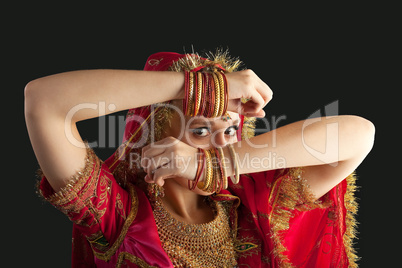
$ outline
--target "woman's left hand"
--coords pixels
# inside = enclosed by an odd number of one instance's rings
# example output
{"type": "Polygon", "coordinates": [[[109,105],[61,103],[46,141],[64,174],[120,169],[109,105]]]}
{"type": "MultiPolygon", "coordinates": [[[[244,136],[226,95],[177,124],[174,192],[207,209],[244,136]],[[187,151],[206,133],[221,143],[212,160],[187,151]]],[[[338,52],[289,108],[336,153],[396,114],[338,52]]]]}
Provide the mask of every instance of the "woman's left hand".
{"type": "Polygon", "coordinates": [[[149,183],[156,183],[161,186],[163,186],[165,180],[174,177],[181,177],[190,180],[194,180],[196,175],[197,167],[197,156],[198,150],[195,148],[173,137],[167,137],[161,140],[143,147],[141,164],[146,173],[145,181],[149,183]]]}

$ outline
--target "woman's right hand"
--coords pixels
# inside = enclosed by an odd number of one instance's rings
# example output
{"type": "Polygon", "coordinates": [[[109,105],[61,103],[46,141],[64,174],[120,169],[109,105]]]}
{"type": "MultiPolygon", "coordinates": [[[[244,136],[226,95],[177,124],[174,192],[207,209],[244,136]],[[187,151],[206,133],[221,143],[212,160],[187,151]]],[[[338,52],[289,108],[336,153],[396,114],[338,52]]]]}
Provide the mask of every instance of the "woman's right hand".
{"type": "Polygon", "coordinates": [[[273,96],[273,92],[265,82],[263,82],[252,70],[249,69],[245,70],[231,73],[227,73],[226,76],[228,83],[228,92],[229,96],[228,111],[234,112],[250,117],[264,117],[265,113],[263,109],[272,98],[273,96]],[[243,98],[250,100],[245,103],[240,102],[242,97],[243,98]]]}
{"type": "Polygon", "coordinates": [[[164,180],[175,177],[180,177],[189,180],[194,180],[195,178],[198,164],[197,161],[197,157],[198,149],[187,144],[173,137],[169,136],[161,140],[148,145],[142,148],[141,164],[144,170],[147,174],[144,180],[149,183],[156,183],[162,187],[164,184],[164,180]]]}

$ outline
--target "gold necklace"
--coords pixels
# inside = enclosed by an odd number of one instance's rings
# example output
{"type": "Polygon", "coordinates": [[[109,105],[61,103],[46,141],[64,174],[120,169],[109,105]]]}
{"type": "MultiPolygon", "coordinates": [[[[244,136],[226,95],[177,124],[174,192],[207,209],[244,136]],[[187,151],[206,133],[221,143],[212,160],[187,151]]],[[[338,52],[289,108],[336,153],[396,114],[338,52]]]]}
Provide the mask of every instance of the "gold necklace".
{"type": "Polygon", "coordinates": [[[216,217],[210,223],[196,224],[189,224],[176,220],[167,210],[159,197],[155,201],[154,211],[153,211],[160,239],[163,247],[175,267],[235,267],[237,263],[234,247],[232,231],[229,225],[229,216],[221,203],[215,201],[211,201],[216,217]]]}

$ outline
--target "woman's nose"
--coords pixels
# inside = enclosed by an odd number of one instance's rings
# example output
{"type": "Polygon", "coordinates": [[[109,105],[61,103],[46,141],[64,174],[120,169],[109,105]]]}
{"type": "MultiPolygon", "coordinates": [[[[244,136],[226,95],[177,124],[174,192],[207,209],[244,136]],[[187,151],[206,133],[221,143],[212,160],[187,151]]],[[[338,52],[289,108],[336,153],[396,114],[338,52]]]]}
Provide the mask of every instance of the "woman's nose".
{"type": "Polygon", "coordinates": [[[217,147],[223,147],[227,145],[228,141],[228,140],[224,132],[217,132],[213,137],[212,142],[212,146],[217,147]]]}

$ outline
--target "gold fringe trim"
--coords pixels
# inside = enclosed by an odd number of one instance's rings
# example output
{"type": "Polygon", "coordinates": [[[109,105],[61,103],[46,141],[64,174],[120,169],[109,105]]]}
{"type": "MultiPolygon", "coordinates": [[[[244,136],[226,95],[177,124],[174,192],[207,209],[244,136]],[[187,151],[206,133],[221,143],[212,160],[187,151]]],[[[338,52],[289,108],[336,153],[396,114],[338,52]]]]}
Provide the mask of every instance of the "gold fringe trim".
{"type": "MultiPolygon", "coordinates": [[[[44,194],[40,188],[40,181],[45,175],[40,168],[37,172],[38,176],[40,179],[37,184],[37,191],[40,197],[51,203],[54,206],[60,209],[64,213],[68,212],[63,206],[78,196],[78,192],[82,190],[83,192],[89,189],[93,190],[94,186],[97,182],[98,178],[101,168],[100,168],[103,162],[98,158],[93,150],[89,147],[87,142],[85,142],[86,150],[86,154],[84,167],[76,172],[75,174],[70,177],[67,184],[59,190],[55,192],[49,196],[44,196],[44,194]],[[88,185],[84,188],[83,188],[86,183],[88,185]]],[[[81,195],[85,195],[82,192],[81,195]]],[[[86,196],[90,196],[90,194],[86,196]]]]}
{"type": "Polygon", "coordinates": [[[135,264],[139,267],[144,268],[157,268],[154,266],[152,266],[146,263],[145,261],[138,257],[133,255],[128,252],[121,252],[119,255],[118,260],[116,264],[116,268],[120,268],[124,264],[125,260],[127,260],[134,264],[135,264]]]}
{"type": "Polygon", "coordinates": [[[296,209],[303,210],[309,210],[317,208],[324,208],[329,206],[329,202],[323,202],[316,200],[306,181],[302,176],[303,170],[302,168],[292,168],[283,178],[275,181],[272,187],[270,197],[268,202],[272,203],[272,211],[269,216],[269,221],[271,229],[271,238],[274,245],[273,254],[279,261],[280,267],[288,268],[293,267],[288,258],[284,253],[287,249],[283,244],[283,232],[289,229],[289,221],[292,216],[292,210],[296,209]],[[271,200],[271,198],[275,198],[275,200],[271,200]]]}
{"type": "Polygon", "coordinates": [[[95,251],[93,247],[93,252],[96,257],[101,260],[105,261],[109,261],[114,254],[115,254],[117,250],[121,245],[126,236],[128,230],[132,223],[135,219],[138,211],[138,197],[136,191],[136,190],[132,184],[129,184],[128,187],[129,192],[132,199],[131,206],[131,210],[126,220],[118,237],[114,243],[107,251],[103,253],[95,251]]]}
{"type": "MultiPolygon", "coordinates": [[[[292,168],[287,175],[285,175],[279,183],[279,179],[273,184],[269,202],[272,202],[273,209],[269,216],[269,220],[271,228],[271,235],[274,245],[273,253],[278,259],[281,267],[293,267],[288,258],[284,253],[287,249],[283,244],[283,232],[289,228],[289,221],[292,215],[291,211],[295,209],[304,211],[319,208],[328,208],[331,204],[331,200],[326,200],[322,201],[316,200],[306,181],[302,176],[303,168],[292,168]],[[275,200],[271,200],[272,197],[275,196],[275,200]]],[[[346,211],[346,217],[345,221],[346,225],[345,232],[343,236],[345,251],[349,261],[349,267],[354,268],[358,267],[357,262],[360,258],[356,255],[356,251],[353,247],[353,241],[356,237],[356,230],[357,222],[355,218],[358,207],[354,194],[357,189],[355,172],[346,177],[347,187],[346,192],[343,198],[346,211]]]]}
{"type": "Polygon", "coordinates": [[[345,233],[343,237],[344,241],[345,250],[349,260],[349,267],[353,268],[357,268],[358,266],[356,262],[360,259],[356,254],[356,251],[353,246],[354,245],[353,241],[356,237],[357,231],[356,229],[358,224],[355,217],[357,213],[358,209],[358,204],[354,194],[359,186],[356,186],[356,174],[352,172],[346,179],[347,185],[347,189],[344,197],[344,201],[346,210],[346,228],[345,233]]]}
{"type": "Polygon", "coordinates": [[[248,139],[255,136],[255,130],[256,118],[254,117],[246,117],[245,115],[244,119],[241,136],[242,138],[242,140],[248,139]]]}
{"type": "Polygon", "coordinates": [[[233,72],[237,70],[243,63],[237,58],[232,58],[229,54],[228,50],[217,49],[215,53],[211,52],[206,53],[205,57],[203,58],[197,53],[186,54],[186,56],[174,62],[169,68],[170,71],[180,72],[185,71],[190,71],[201,66],[205,66],[205,72],[214,72],[219,69],[219,65],[224,68],[226,72],[233,72]]]}

